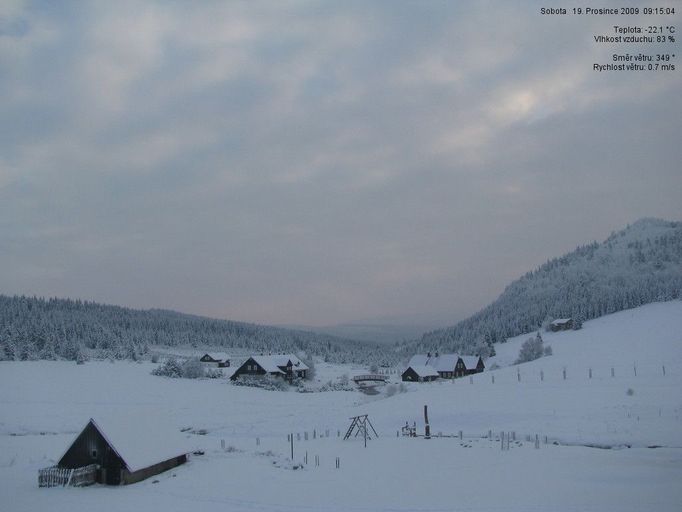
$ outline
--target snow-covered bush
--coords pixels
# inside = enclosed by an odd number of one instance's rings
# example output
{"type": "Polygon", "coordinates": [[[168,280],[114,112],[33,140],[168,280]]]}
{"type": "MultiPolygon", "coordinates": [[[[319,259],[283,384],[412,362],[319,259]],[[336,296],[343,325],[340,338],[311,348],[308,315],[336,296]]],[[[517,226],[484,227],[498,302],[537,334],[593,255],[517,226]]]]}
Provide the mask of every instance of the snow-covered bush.
{"type": "Polygon", "coordinates": [[[154,363],[158,363],[159,359],[159,358],[158,354],[153,354],[151,357],[151,362],[154,363]]]}
{"type": "Polygon", "coordinates": [[[204,367],[198,358],[190,358],[185,361],[181,366],[181,376],[185,378],[195,379],[204,377],[205,375],[204,367]]]}
{"type": "Polygon", "coordinates": [[[282,378],[270,375],[265,375],[263,376],[241,376],[233,382],[234,385],[252,387],[275,391],[286,391],[290,389],[288,382],[282,378]]]}
{"type": "Polygon", "coordinates": [[[535,360],[543,356],[544,352],[543,341],[539,331],[535,337],[536,338],[528,338],[522,345],[517,359],[514,364],[524,363],[535,360]]]}
{"type": "Polygon", "coordinates": [[[221,369],[213,368],[207,368],[204,375],[207,378],[222,378],[224,375],[221,369]]]}
{"type": "Polygon", "coordinates": [[[548,345],[544,347],[544,356],[549,356],[553,355],[553,351],[551,346],[549,345],[548,345]]]}
{"type": "Polygon", "coordinates": [[[166,360],[163,364],[156,368],[152,371],[152,375],[174,378],[181,378],[183,375],[181,366],[176,359],[171,357],[166,360]]]}
{"type": "Polygon", "coordinates": [[[633,396],[634,394],[635,393],[633,388],[628,388],[626,392],[626,395],[629,396],[633,396]]]}

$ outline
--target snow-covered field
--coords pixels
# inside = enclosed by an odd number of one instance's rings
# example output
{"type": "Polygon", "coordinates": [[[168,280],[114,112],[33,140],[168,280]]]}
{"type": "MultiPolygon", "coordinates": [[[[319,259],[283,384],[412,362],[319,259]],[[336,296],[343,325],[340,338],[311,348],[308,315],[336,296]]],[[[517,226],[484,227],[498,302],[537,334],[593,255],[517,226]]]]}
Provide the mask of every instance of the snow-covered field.
{"type": "MultiPolygon", "coordinates": [[[[526,335],[496,347],[498,356],[486,362],[503,368],[455,381],[408,385],[405,394],[368,396],[357,392],[300,393],[267,391],[236,386],[225,380],[174,380],[151,376],[152,363],[92,362],[80,366],[64,362],[0,362],[0,509],[4,511],[131,510],[231,510],[328,510],[619,511],[682,510],[682,335],[682,301],[648,305],[585,323],[583,330],[542,335],[555,355],[510,368],[526,335]],[[90,417],[113,416],[126,419],[134,430],[137,418],[151,418],[168,427],[206,429],[207,435],[184,434],[189,447],[206,451],[204,455],[191,457],[189,463],[154,478],[127,487],[37,488],[37,469],[53,464],[90,417]],[[351,415],[368,414],[380,436],[365,447],[360,439],[341,441],[351,415]],[[396,437],[396,432],[407,421],[423,433],[423,406],[428,404],[432,433],[455,434],[463,430],[464,440],[448,437],[430,439],[396,437]],[[496,436],[500,431],[515,432],[518,441],[502,452],[496,436]],[[310,439],[294,442],[294,462],[289,460],[288,432],[303,436],[307,431],[310,439]],[[541,441],[539,450],[525,436],[537,434],[541,441]],[[308,464],[294,470],[308,452],[308,464]]],[[[319,379],[323,381],[363,370],[318,364],[319,379]]]]}

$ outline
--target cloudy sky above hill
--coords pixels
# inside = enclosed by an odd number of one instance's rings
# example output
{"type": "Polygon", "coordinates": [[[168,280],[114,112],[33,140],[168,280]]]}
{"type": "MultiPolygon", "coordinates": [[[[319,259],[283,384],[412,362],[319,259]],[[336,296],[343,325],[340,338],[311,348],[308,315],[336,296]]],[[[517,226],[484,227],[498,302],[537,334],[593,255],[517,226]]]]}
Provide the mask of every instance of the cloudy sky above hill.
{"type": "MultiPolygon", "coordinates": [[[[368,320],[435,325],[451,324],[496,298],[507,283],[549,258],[606,235],[645,215],[682,220],[682,70],[666,73],[595,73],[591,63],[606,63],[615,48],[593,43],[593,34],[612,34],[613,19],[540,16],[540,8],[553,2],[274,1],[270,2],[3,2],[0,12],[0,293],[75,297],[137,307],[159,307],[212,316],[265,323],[328,324],[368,320]]],[[[632,46],[618,51],[637,53],[643,48],[632,46]]]]}

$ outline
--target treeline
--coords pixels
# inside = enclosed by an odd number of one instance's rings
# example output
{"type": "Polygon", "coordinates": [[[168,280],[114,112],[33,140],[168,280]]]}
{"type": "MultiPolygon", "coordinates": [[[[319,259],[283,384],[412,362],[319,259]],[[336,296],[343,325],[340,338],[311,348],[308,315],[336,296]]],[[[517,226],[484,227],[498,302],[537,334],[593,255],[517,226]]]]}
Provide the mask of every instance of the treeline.
{"type": "Polygon", "coordinates": [[[378,345],[321,334],[226,320],[219,320],[162,310],[139,310],[78,300],[0,295],[0,360],[68,359],[75,360],[85,357],[100,357],[122,359],[137,359],[146,357],[154,347],[213,347],[228,351],[235,349],[257,352],[305,352],[335,363],[392,362],[397,357],[378,345]]]}
{"type": "Polygon", "coordinates": [[[643,219],[614,234],[602,243],[593,242],[561,257],[553,259],[509,285],[499,298],[479,312],[452,327],[427,333],[419,340],[402,344],[401,352],[405,354],[429,350],[453,351],[466,354],[491,354],[494,350],[493,343],[503,342],[508,338],[539,329],[544,323],[552,319],[572,317],[578,327],[586,320],[653,302],[682,298],[682,223],[651,219],[643,219]]]}

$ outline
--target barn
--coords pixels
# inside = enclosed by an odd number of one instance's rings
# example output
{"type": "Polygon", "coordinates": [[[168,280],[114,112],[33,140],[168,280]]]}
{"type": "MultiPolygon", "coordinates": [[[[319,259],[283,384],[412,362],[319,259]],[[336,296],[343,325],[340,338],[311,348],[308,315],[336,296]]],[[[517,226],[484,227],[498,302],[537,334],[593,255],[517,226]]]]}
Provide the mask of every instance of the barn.
{"type": "Polygon", "coordinates": [[[550,331],[554,332],[566,330],[571,330],[573,327],[573,318],[564,318],[562,319],[557,319],[551,322],[549,326],[550,331]]]}
{"type": "Polygon", "coordinates": [[[132,484],[185,463],[190,450],[186,449],[184,437],[177,431],[164,432],[158,425],[143,425],[144,421],[140,422],[124,417],[107,421],[91,419],[77,436],[59,460],[56,467],[61,468],[74,469],[97,464],[96,482],[111,485],[132,484]]]}
{"type": "Polygon", "coordinates": [[[231,376],[231,380],[235,380],[241,376],[257,376],[272,375],[284,378],[291,381],[295,378],[305,378],[309,369],[298,357],[292,354],[282,354],[278,355],[261,355],[249,357],[231,376]]]}
{"type": "Polygon", "coordinates": [[[429,365],[419,365],[415,364],[408,367],[402,374],[402,381],[409,382],[426,382],[435,380],[440,376],[434,367],[429,365]]]}

